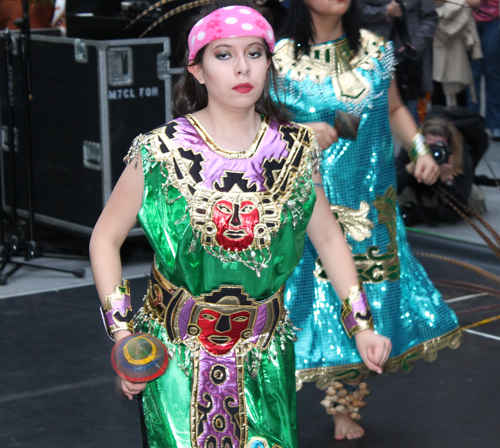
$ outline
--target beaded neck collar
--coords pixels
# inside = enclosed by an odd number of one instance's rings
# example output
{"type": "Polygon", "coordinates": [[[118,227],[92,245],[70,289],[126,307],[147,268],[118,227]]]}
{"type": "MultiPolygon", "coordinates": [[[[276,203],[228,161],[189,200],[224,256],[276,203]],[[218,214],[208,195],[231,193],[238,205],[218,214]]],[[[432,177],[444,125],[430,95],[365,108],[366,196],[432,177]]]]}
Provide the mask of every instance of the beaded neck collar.
{"type": "Polygon", "coordinates": [[[338,71],[340,69],[341,72],[351,70],[352,68],[350,63],[355,56],[349,44],[347,37],[344,35],[335,40],[310,46],[309,56],[313,62],[323,65],[330,66],[334,65],[338,71]]]}

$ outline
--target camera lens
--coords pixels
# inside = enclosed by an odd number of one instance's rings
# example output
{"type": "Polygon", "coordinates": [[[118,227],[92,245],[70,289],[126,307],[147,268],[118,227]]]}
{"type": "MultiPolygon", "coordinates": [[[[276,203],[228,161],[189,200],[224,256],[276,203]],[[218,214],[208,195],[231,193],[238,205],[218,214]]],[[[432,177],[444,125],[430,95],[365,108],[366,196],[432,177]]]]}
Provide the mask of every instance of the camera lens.
{"type": "Polygon", "coordinates": [[[429,146],[429,149],[436,163],[439,165],[443,164],[448,162],[450,151],[448,147],[442,142],[437,142],[429,146]]]}

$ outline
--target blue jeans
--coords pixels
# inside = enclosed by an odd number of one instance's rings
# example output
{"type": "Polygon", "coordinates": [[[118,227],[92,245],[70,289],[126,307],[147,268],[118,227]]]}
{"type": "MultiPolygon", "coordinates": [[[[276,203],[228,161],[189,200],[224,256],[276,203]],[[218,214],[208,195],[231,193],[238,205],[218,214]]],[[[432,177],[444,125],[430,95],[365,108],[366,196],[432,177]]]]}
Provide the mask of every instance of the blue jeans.
{"type": "Polygon", "coordinates": [[[485,120],[486,128],[491,130],[496,129],[500,129],[500,43],[499,18],[488,22],[477,22],[477,28],[480,38],[483,58],[471,62],[471,66],[478,102],[474,103],[469,99],[469,108],[480,113],[480,82],[482,74],[485,78],[486,115],[485,120]]]}
{"type": "Polygon", "coordinates": [[[418,100],[409,100],[404,103],[407,108],[414,119],[418,128],[420,125],[420,121],[418,113],[418,100]]]}

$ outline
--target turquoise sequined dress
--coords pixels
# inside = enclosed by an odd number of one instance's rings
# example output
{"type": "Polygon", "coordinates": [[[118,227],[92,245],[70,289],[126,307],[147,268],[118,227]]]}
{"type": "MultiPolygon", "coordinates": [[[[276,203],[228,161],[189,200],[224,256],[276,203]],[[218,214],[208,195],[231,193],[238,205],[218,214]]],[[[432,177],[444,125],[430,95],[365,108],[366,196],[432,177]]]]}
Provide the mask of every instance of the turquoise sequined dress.
{"type": "MultiPolygon", "coordinates": [[[[443,301],[422,267],[410,252],[403,223],[396,205],[396,181],[393,146],[388,117],[388,92],[394,65],[393,47],[379,36],[363,30],[361,50],[353,56],[345,36],[332,42],[312,46],[309,56],[303,56],[297,61],[293,59],[293,41],[286,39],[279,42],[274,55],[283,89],[278,94],[296,122],[326,122],[333,126],[336,110],[342,110],[361,118],[356,141],[340,139],[323,153],[321,168],[325,193],[352,249],[359,275],[364,284],[372,310],[376,330],[391,339],[393,346],[391,357],[385,367],[386,371],[409,370],[413,361],[422,358],[433,360],[441,347],[458,347],[460,334],[455,314],[443,301]]],[[[301,262],[287,282],[285,302],[295,326],[302,328],[296,348],[296,368],[299,381],[317,381],[319,387],[325,387],[333,378],[355,378],[368,372],[356,350],[354,338],[348,338],[341,324],[341,302],[325,276],[315,250],[308,240],[301,262]]]]}

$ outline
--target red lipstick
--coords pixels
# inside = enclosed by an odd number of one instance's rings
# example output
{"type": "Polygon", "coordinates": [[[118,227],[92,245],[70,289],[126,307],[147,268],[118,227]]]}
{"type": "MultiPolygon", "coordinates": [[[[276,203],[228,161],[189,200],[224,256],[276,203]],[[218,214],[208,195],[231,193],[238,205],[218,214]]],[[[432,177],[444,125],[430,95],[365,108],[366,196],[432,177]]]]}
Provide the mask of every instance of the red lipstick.
{"type": "Polygon", "coordinates": [[[243,93],[244,94],[248,93],[252,91],[254,87],[251,84],[247,83],[241,83],[232,88],[234,90],[239,93],[243,93]]]}

